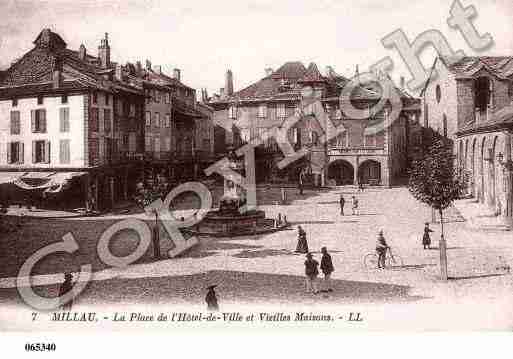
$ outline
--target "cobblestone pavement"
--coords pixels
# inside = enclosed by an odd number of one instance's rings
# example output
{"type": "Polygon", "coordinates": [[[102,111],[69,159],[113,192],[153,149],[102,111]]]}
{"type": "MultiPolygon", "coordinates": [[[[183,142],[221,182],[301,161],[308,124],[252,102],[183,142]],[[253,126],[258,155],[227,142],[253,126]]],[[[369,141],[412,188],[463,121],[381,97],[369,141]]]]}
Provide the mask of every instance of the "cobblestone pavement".
{"type": "MultiPolygon", "coordinates": [[[[431,210],[413,199],[405,188],[369,189],[361,193],[352,188],[338,188],[316,192],[308,191],[305,196],[298,196],[295,189],[288,189],[289,205],[272,205],[279,196],[279,190],[262,190],[258,197],[267,205],[262,206],[269,218],[283,213],[294,226],[291,230],[253,237],[211,239],[203,238],[199,246],[181,258],[153,262],[150,251],[137,263],[124,270],[106,268],[98,259],[95,249],[100,233],[120,217],[49,220],[30,219],[19,232],[6,235],[0,243],[2,260],[0,266],[0,301],[3,305],[19,303],[13,279],[22,260],[44,245],[57,241],[68,231],[73,232],[81,248],[75,256],[53,255],[40,262],[35,269],[34,283],[44,295],[55,296],[64,270],[78,270],[79,264],[92,263],[96,278],[76,302],[83,305],[148,303],[202,305],[205,286],[216,282],[220,296],[225,304],[264,303],[337,304],[422,303],[437,304],[450,302],[452,304],[512,299],[512,277],[499,268],[505,263],[513,264],[513,247],[511,234],[503,231],[480,231],[469,227],[455,208],[447,211],[446,233],[450,280],[447,284],[439,281],[437,241],[440,235],[438,223],[433,225],[433,250],[422,250],[421,239],[424,221],[431,221],[431,210]],[[293,253],[296,245],[296,225],[301,225],[307,233],[308,244],[315,257],[320,261],[320,247],[327,246],[332,255],[335,269],[333,276],[335,292],[329,295],[315,296],[304,293],[303,270],[304,256],[293,253]],[[368,269],[363,266],[363,256],[374,251],[376,233],[381,229],[396,254],[403,258],[403,267],[386,270],[368,269]],[[359,199],[361,213],[357,216],[340,216],[338,199],[341,192],[346,196],[346,213],[350,213],[349,197],[355,194],[359,199]]],[[[120,235],[114,243],[114,250],[120,255],[125,255],[135,248],[138,239],[120,235]]]]}

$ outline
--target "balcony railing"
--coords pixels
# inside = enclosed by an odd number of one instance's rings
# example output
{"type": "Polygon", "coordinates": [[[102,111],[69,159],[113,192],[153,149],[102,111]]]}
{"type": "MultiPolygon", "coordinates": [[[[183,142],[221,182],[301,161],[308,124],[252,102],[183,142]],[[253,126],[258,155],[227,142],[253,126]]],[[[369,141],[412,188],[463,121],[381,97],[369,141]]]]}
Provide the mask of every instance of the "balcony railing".
{"type": "Polygon", "coordinates": [[[328,155],[368,155],[385,154],[385,150],[384,147],[332,147],[328,149],[328,155]]]}

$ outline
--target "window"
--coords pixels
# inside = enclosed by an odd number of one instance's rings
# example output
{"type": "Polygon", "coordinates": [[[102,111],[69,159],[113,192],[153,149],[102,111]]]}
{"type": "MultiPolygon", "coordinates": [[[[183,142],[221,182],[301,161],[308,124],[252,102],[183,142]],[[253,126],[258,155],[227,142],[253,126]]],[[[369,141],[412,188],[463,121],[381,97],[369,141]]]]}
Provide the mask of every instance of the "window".
{"type": "Polygon", "coordinates": [[[146,135],[145,138],[145,151],[150,152],[152,151],[152,137],[148,135],[146,135]]]}
{"type": "Polygon", "coordinates": [[[43,103],[43,96],[38,96],[37,100],[37,104],[40,105],[44,104],[43,103]]]}
{"type": "Polygon", "coordinates": [[[318,145],[318,136],[317,132],[313,131],[309,131],[309,142],[313,145],[318,145]]]}
{"type": "Polygon", "coordinates": [[[156,103],[160,102],[160,91],[156,90],[155,91],[155,102],[158,102],[156,103]]]}
{"type": "Polygon", "coordinates": [[[50,141],[39,140],[37,141],[33,141],[32,144],[32,155],[33,163],[50,163],[50,141]]]}
{"type": "Polygon", "coordinates": [[[277,117],[282,118],[286,117],[285,106],[285,104],[283,103],[278,103],[276,109],[277,113],[277,117]]]}
{"type": "Polygon", "coordinates": [[[448,133],[447,128],[447,118],[445,114],[443,114],[443,136],[446,137],[447,137],[448,133]]]}
{"type": "Polygon", "coordinates": [[[69,164],[70,162],[70,140],[68,139],[62,139],[64,140],[60,140],[60,152],[59,156],[61,165],[62,164],[69,164]]]}
{"type": "Polygon", "coordinates": [[[127,150],[129,145],[129,135],[127,134],[123,134],[123,136],[122,145],[125,150],[127,150]]]}
{"type": "Polygon", "coordinates": [[[68,102],[68,95],[65,94],[61,96],[61,104],[67,104],[68,102]]]}
{"type": "Polygon", "coordinates": [[[124,115],[123,114],[123,101],[120,99],[116,101],[116,113],[120,116],[124,115]]]}
{"type": "Polygon", "coordinates": [[[110,105],[110,96],[111,95],[107,94],[105,96],[105,105],[108,105],[106,106],[110,105]]]}
{"type": "Polygon", "coordinates": [[[59,111],[60,119],[60,132],[69,132],[70,128],[69,115],[69,108],[65,107],[67,108],[60,108],[60,113],[59,111]]]}
{"type": "Polygon", "coordinates": [[[258,106],[258,117],[261,118],[265,118],[267,114],[267,108],[265,104],[262,104],[258,106]]]}
{"type": "Polygon", "coordinates": [[[22,142],[10,142],[12,143],[8,143],[7,150],[7,163],[12,164],[20,164],[24,162],[24,143],[22,142]]]}
{"type": "Polygon", "coordinates": [[[210,140],[208,139],[203,139],[203,144],[202,142],[203,148],[203,150],[208,151],[210,151],[210,140]]]}
{"type": "Polygon", "coordinates": [[[132,152],[136,152],[137,146],[137,137],[135,132],[131,132],[129,135],[129,151],[132,152]]]}
{"type": "Polygon", "coordinates": [[[136,115],[136,108],[135,104],[130,104],[129,116],[131,117],[135,117],[136,115]]]}
{"type": "Polygon", "coordinates": [[[46,110],[44,109],[40,109],[36,110],[32,110],[31,113],[31,129],[33,133],[46,133],[46,110]]]}
{"type": "Polygon", "coordinates": [[[229,118],[232,119],[236,119],[237,115],[237,111],[235,106],[230,106],[229,109],[229,118]]]}
{"type": "Polygon", "coordinates": [[[11,135],[19,135],[21,131],[20,120],[20,112],[18,111],[11,111],[10,116],[10,131],[11,135]]]}
{"type": "Polygon", "coordinates": [[[92,102],[93,104],[97,104],[98,100],[98,95],[95,91],[92,96],[92,102]]]}
{"type": "Polygon", "coordinates": [[[89,141],[89,161],[90,165],[94,165],[98,164],[99,156],[99,143],[98,138],[90,138],[89,141]]]}
{"type": "Polygon", "coordinates": [[[171,93],[167,92],[165,94],[165,103],[168,104],[170,103],[170,94],[171,93]]]}
{"type": "Polygon", "coordinates": [[[436,100],[439,104],[441,100],[441,89],[440,85],[437,85],[435,90],[436,94],[435,93],[436,97],[436,100]]]}
{"type": "Polygon", "coordinates": [[[170,151],[171,149],[171,139],[170,137],[166,137],[165,140],[165,151],[170,151]]]}
{"type": "Polygon", "coordinates": [[[171,124],[170,114],[166,114],[165,116],[165,120],[164,125],[166,128],[169,128],[171,124]]]}
{"type": "Polygon", "coordinates": [[[151,112],[147,111],[146,113],[145,122],[145,126],[149,127],[150,125],[151,127],[151,112]]]}
{"type": "Polygon", "coordinates": [[[154,122],[154,126],[156,127],[160,127],[160,113],[156,112],[155,115],[154,122]]]}
{"type": "Polygon", "coordinates": [[[110,109],[104,109],[104,130],[106,133],[110,133],[112,128],[111,121],[111,113],[110,109]]]}
{"type": "Polygon", "coordinates": [[[372,135],[365,135],[364,133],[364,147],[376,147],[376,136],[372,135]]]}
{"type": "Polygon", "coordinates": [[[98,132],[99,130],[99,109],[97,108],[92,108],[91,110],[90,129],[90,130],[94,132],[98,132]]]}
{"type": "Polygon", "coordinates": [[[19,99],[15,98],[12,100],[12,107],[14,107],[18,106],[18,100],[19,99]]]}
{"type": "Polygon", "coordinates": [[[156,137],[155,140],[154,146],[154,150],[155,152],[159,152],[161,151],[160,144],[160,137],[156,137]]]}

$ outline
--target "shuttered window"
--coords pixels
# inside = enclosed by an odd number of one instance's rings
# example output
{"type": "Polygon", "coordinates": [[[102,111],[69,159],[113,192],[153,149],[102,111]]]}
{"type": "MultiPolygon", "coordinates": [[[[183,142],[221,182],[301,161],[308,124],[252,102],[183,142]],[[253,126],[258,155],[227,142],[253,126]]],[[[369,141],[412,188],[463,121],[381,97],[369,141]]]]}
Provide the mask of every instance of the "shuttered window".
{"type": "Polygon", "coordinates": [[[110,133],[112,128],[111,112],[110,109],[104,109],[104,130],[106,133],[110,133]]]}
{"type": "Polygon", "coordinates": [[[10,116],[10,133],[14,135],[15,134],[20,134],[21,129],[20,128],[20,112],[18,111],[11,111],[10,116]]]}
{"type": "Polygon", "coordinates": [[[151,127],[151,112],[147,111],[146,114],[145,121],[145,125],[149,127],[150,125],[151,127]]]}
{"type": "Polygon", "coordinates": [[[37,141],[32,141],[32,162],[35,163],[50,163],[50,141],[39,140],[37,141]]]}
{"type": "Polygon", "coordinates": [[[70,162],[70,140],[68,139],[63,139],[65,140],[60,140],[60,151],[59,156],[61,165],[62,164],[69,164],[70,162]]]}
{"type": "Polygon", "coordinates": [[[90,126],[90,130],[94,132],[98,132],[99,130],[99,112],[98,108],[92,108],[91,111],[90,126]]]}
{"type": "Polygon", "coordinates": [[[47,130],[46,125],[46,110],[44,109],[39,109],[37,110],[31,110],[31,129],[33,133],[46,133],[47,130]]]}
{"type": "Polygon", "coordinates": [[[60,108],[59,114],[60,120],[60,132],[69,132],[70,128],[69,117],[69,108],[65,107],[67,108],[60,108]]]}
{"type": "Polygon", "coordinates": [[[7,144],[7,163],[12,164],[20,164],[24,163],[24,143],[22,142],[12,142],[7,144]]]}
{"type": "Polygon", "coordinates": [[[92,165],[97,165],[99,161],[99,143],[97,138],[90,138],[89,141],[89,164],[92,165]]]}

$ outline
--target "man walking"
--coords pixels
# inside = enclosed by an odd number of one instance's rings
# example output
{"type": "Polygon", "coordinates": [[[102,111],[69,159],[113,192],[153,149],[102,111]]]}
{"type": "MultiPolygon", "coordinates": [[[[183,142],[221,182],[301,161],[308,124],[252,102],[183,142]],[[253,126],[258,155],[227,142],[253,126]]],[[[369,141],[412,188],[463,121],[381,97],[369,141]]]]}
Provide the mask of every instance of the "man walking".
{"type": "Polygon", "coordinates": [[[305,266],[306,284],[306,292],[309,293],[318,294],[317,279],[318,273],[318,267],[319,263],[313,259],[313,255],[309,252],[306,256],[306,261],[304,262],[305,266]]]}
{"type": "Polygon", "coordinates": [[[326,247],[322,247],[321,250],[322,255],[320,268],[324,275],[324,287],[323,292],[332,292],[333,290],[331,287],[331,274],[334,270],[331,257],[329,253],[328,252],[326,247]]]}
{"type": "Polygon", "coordinates": [[[205,300],[207,304],[207,309],[210,311],[218,311],[219,309],[217,297],[214,288],[218,285],[211,285],[207,287],[208,291],[206,295],[205,300]]]}
{"type": "MultiPolygon", "coordinates": [[[[71,291],[73,287],[72,282],[73,277],[71,273],[67,272],[64,275],[64,281],[61,285],[59,291],[59,297],[61,297],[65,295],[71,291]]],[[[64,302],[62,302],[62,307],[61,305],[62,310],[67,311],[71,311],[73,302],[73,299],[69,299],[68,301],[64,302]]]]}
{"type": "Polygon", "coordinates": [[[353,194],[352,199],[352,215],[358,215],[358,199],[353,194]]]}
{"type": "Polygon", "coordinates": [[[343,217],[344,213],[345,199],[342,193],[340,196],[339,204],[340,202],[340,213],[343,217]]]}

